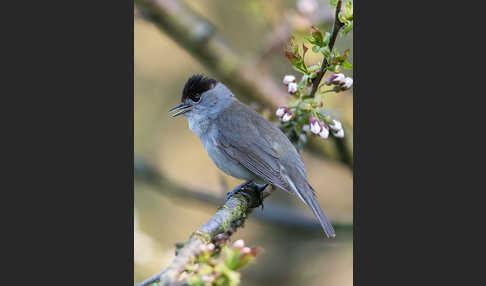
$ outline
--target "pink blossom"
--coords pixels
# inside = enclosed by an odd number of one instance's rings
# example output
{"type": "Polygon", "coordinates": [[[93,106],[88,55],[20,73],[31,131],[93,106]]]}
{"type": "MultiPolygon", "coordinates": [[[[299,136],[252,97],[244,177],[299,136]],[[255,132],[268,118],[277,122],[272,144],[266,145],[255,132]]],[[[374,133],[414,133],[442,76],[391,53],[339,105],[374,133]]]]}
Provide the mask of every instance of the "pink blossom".
{"type": "Polygon", "coordinates": [[[319,134],[320,137],[324,139],[327,139],[329,135],[329,131],[327,126],[324,126],[319,134]]]}
{"type": "Polygon", "coordinates": [[[294,113],[291,111],[286,112],[283,116],[282,119],[283,122],[287,122],[291,120],[294,116],[294,113]]]}
{"type": "Polygon", "coordinates": [[[295,82],[296,79],[295,76],[291,75],[285,75],[283,79],[283,83],[286,85],[291,84],[289,83],[295,82]]]}
{"type": "Polygon", "coordinates": [[[344,82],[345,78],[344,74],[340,73],[338,74],[336,74],[336,78],[334,79],[333,83],[338,84],[340,84],[344,82]]]}
{"type": "Polygon", "coordinates": [[[336,120],[333,120],[333,124],[331,125],[330,126],[331,129],[335,131],[340,131],[338,130],[342,129],[342,125],[340,121],[336,120]]]}
{"type": "Polygon", "coordinates": [[[315,134],[319,134],[321,131],[321,127],[316,117],[311,117],[309,121],[310,125],[311,132],[315,134]]]}
{"type": "Polygon", "coordinates": [[[276,116],[280,118],[281,117],[283,116],[288,109],[288,107],[286,106],[281,106],[283,107],[279,107],[276,111],[276,116]]]}
{"type": "Polygon", "coordinates": [[[344,79],[343,88],[344,89],[349,89],[353,84],[353,79],[349,77],[348,77],[344,79]]]}
{"type": "Polygon", "coordinates": [[[344,131],[345,130],[341,129],[338,131],[333,133],[334,136],[338,138],[343,138],[344,136],[344,131]]]}
{"type": "Polygon", "coordinates": [[[298,86],[297,83],[293,82],[291,82],[290,84],[289,82],[288,88],[288,92],[290,93],[294,93],[298,90],[298,86]]]}
{"type": "Polygon", "coordinates": [[[248,247],[244,247],[242,250],[242,254],[247,254],[251,252],[251,249],[248,247]]]}
{"type": "Polygon", "coordinates": [[[237,240],[233,243],[233,245],[234,247],[241,248],[245,246],[245,244],[243,240],[241,239],[237,240]]]}

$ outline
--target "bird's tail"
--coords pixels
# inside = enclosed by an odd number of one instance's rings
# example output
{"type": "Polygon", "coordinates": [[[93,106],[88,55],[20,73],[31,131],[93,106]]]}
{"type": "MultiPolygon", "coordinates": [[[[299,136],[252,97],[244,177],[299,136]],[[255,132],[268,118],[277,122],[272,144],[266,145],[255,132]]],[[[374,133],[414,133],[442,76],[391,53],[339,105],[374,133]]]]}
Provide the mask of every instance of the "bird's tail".
{"type": "Polygon", "coordinates": [[[310,207],[312,211],[319,221],[325,233],[328,238],[333,238],[336,236],[332,225],[321,208],[314,195],[314,192],[310,186],[309,186],[312,191],[313,192],[305,192],[305,194],[301,194],[304,199],[304,202],[310,207]]]}
{"type": "Polygon", "coordinates": [[[303,188],[299,190],[295,185],[293,181],[286,175],[288,181],[290,185],[293,190],[306,205],[310,207],[312,211],[317,218],[327,237],[329,238],[333,238],[336,236],[332,224],[331,224],[321,208],[315,197],[315,193],[313,189],[310,184],[306,183],[307,188],[303,188]]]}

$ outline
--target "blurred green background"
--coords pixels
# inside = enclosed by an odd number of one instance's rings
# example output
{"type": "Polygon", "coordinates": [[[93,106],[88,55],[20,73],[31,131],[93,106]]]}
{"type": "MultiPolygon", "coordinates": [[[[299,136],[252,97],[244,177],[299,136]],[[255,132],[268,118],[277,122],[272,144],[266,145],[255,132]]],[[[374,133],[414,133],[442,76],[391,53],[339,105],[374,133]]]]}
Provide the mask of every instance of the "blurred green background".
{"type": "MultiPolygon", "coordinates": [[[[223,204],[225,193],[242,182],[224,174],[218,170],[207,155],[200,141],[187,127],[184,117],[172,118],[168,116],[168,110],[179,103],[182,88],[188,77],[195,73],[212,74],[195,58],[168,36],[137,15],[137,10],[134,22],[134,92],[135,154],[144,158],[175,183],[197,190],[202,189],[220,197],[223,204]]],[[[291,228],[274,225],[257,219],[254,215],[263,211],[256,208],[243,228],[233,235],[233,241],[242,237],[250,247],[260,246],[265,251],[251,264],[242,270],[242,285],[352,285],[353,255],[352,228],[337,231],[337,239],[327,240],[321,230],[295,227],[291,228]]],[[[268,38],[283,21],[289,22],[293,34],[299,39],[308,34],[306,27],[309,17],[298,8],[297,1],[255,0],[248,1],[192,0],[185,3],[212,22],[231,48],[245,60],[256,61],[260,58],[278,83],[285,74],[299,75],[291,68],[281,49],[277,48],[262,57],[263,51],[268,48],[268,38]]],[[[215,213],[217,207],[204,203],[190,202],[165,196],[143,181],[136,179],[134,199],[134,282],[138,282],[158,272],[170,262],[174,255],[174,243],[186,241],[191,233],[199,227],[215,213]]],[[[333,160],[328,160],[303,152],[303,157],[310,181],[317,193],[321,206],[333,222],[352,225],[353,203],[352,173],[349,167],[333,160]]],[[[352,92],[325,95],[327,106],[339,112],[341,118],[352,124],[352,92]]],[[[312,214],[296,197],[292,197],[283,192],[274,192],[264,204],[276,203],[299,209],[303,215],[313,218],[312,214]]],[[[329,8],[328,1],[318,1],[317,10],[325,20],[319,24],[323,31],[329,31],[333,13],[329,8]]],[[[343,38],[337,38],[336,47],[342,52],[346,48],[352,48],[352,32],[343,38]]],[[[305,60],[311,63],[320,61],[320,56],[309,53],[305,60]]],[[[352,136],[352,130],[345,130],[347,136],[352,136]]]]}

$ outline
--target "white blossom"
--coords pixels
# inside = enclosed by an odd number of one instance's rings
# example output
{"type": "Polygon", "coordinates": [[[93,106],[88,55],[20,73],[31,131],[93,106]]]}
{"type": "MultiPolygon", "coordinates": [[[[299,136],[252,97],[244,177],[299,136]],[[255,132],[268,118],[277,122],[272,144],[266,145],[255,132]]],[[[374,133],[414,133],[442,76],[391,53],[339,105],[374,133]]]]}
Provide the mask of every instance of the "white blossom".
{"type": "Polygon", "coordinates": [[[332,82],[336,84],[340,84],[344,83],[345,78],[346,78],[344,74],[340,73],[338,74],[336,74],[336,76],[332,82]]]}
{"type": "Polygon", "coordinates": [[[343,138],[344,136],[344,131],[343,129],[339,129],[338,131],[333,133],[334,136],[338,138],[343,138]]]}
{"type": "Polygon", "coordinates": [[[294,93],[298,90],[298,86],[297,83],[292,82],[288,84],[288,92],[290,93],[294,93]]]}
{"type": "Polygon", "coordinates": [[[284,115],[288,108],[285,106],[281,106],[283,107],[279,107],[276,111],[276,116],[280,118],[281,117],[284,115]]]}
{"type": "Polygon", "coordinates": [[[247,254],[251,252],[251,249],[248,247],[244,247],[242,250],[242,254],[247,254]]]}
{"type": "Polygon", "coordinates": [[[310,123],[310,128],[311,132],[315,134],[319,134],[321,131],[321,127],[316,117],[311,117],[309,121],[310,123]]]}
{"type": "Polygon", "coordinates": [[[283,123],[284,122],[287,122],[291,120],[292,119],[294,115],[293,112],[290,111],[290,112],[285,113],[282,118],[283,123]]]}
{"type": "Polygon", "coordinates": [[[338,131],[342,129],[342,125],[340,121],[336,120],[333,120],[333,124],[331,125],[330,126],[331,129],[335,131],[338,131]]]}
{"type": "Polygon", "coordinates": [[[329,135],[329,131],[328,128],[324,127],[319,134],[319,136],[323,138],[323,139],[327,139],[329,135]]]}
{"type": "Polygon", "coordinates": [[[241,248],[245,246],[245,244],[243,240],[241,239],[237,240],[233,243],[233,245],[234,247],[241,248]]]}
{"type": "Polygon", "coordinates": [[[295,82],[296,79],[295,76],[291,75],[285,75],[283,79],[283,83],[286,85],[291,84],[289,83],[295,82]]]}
{"type": "Polygon", "coordinates": [[[345,89],[349,89],[353,84],[353,79],[349,77],[347,77],[346,79],[345,77],[344,83],[344,87],[345,89]]]}

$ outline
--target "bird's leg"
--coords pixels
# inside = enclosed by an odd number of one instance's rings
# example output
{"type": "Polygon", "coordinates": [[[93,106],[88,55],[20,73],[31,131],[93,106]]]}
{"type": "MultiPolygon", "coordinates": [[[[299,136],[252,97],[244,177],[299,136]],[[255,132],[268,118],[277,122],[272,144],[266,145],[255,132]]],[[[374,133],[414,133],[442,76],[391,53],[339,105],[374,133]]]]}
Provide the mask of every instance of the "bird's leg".
{"type": "MultiPolygon", "coordinates": [[[[252,179],[241,184],[235,188],[230,192],[229,191],[226,195],[226,200],[227,200],[232,196],[240,191],[243,187],[252,183],[252,179]]],[[[249,195],[243,192],[242,195],[246,197],[248,199],[250,199],[249,195]]]]}
{"type": "Polygon", "coordinates": [[[265,184],[261,185],[254,183],[250,180],[238,186],[226,195],[226,200],[227,200],[233,195],[238,193],[242,195],[250,202],[252,202],[252,199],[250,194],[244,189],[249,189],[258,193],[256,195],[257,198],[256,205],[252,207],[262,206],[262,211],[264,207],[263,202],[263,192],[269,184],[265,184]]]}
{"type": "Polygon", "coordinates": [[[269,184],[268,183],[261,185],[255,184],[255,188],[258,192],[258,205],[262,205],[261,206],[263,212],[264,207],[263,200],[263,192],[269,184]]]}

